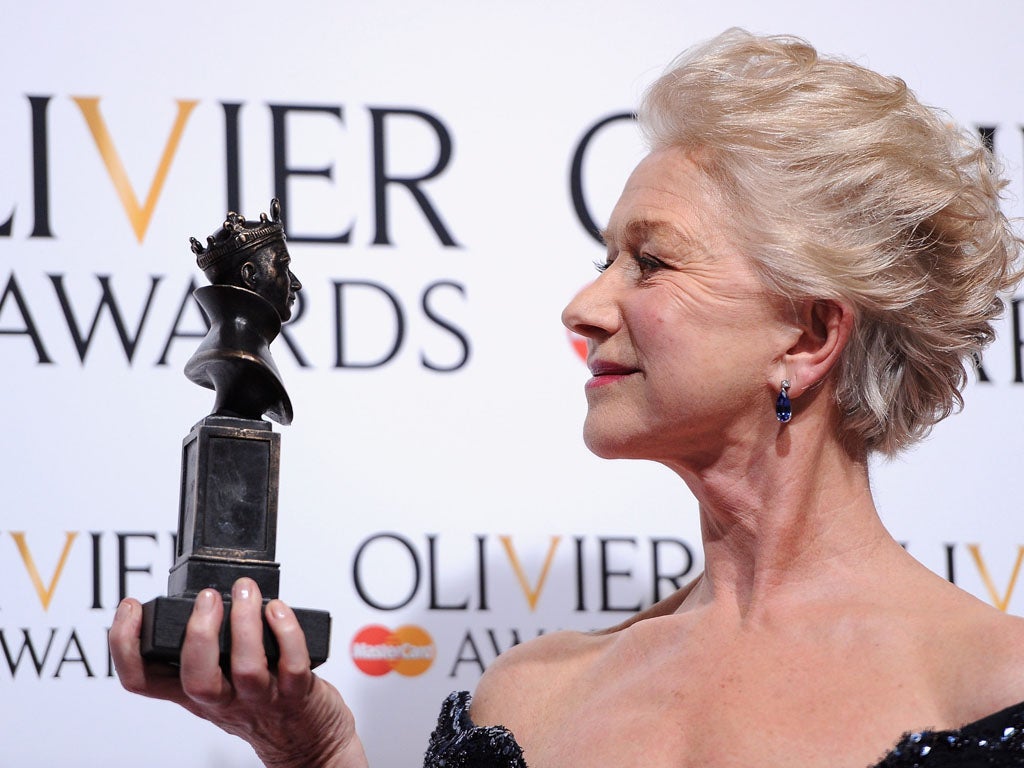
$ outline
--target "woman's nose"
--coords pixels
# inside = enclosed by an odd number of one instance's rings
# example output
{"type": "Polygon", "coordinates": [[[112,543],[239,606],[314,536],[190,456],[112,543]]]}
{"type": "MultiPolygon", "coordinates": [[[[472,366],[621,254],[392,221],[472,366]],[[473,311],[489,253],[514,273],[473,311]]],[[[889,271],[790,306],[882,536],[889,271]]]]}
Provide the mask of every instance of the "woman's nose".
{"type": "Polygon", "coordinates": [[[561,320],[568,329],[586,338],[599,339],[613,334],[619,322],[619,313],[611,294],[610,273],[605,272],[590,284],[581,289],[563,310],[561,320]]]}

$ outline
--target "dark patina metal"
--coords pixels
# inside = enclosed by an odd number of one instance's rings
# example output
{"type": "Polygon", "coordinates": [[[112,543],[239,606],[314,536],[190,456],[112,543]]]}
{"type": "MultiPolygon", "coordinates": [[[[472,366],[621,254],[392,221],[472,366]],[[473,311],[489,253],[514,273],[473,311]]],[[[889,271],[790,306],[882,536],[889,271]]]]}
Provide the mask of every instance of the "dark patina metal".
{"type": "MultiPolygon", "coordinates": [[[[168,581],[168,597],[157,598],[143,606],[142,653],[147,659],[176,662],[196,594],[207,588],[217,589],[229,605],[232,583],[243,575],[255,579],[266,602],[279,596],[280,565],[275,560],[281,438],[263,416],[285,425],[292,421],[292,406],[268,348],[288,318],[300,284],[292,273],[277,199],[271,203],[271,213],[252,223],[230,212],[219,230],[209,237],[205,248],[193,238],[192,251],[212,284],[194,292],[212,327],[184,370],[189,379],[217,392],[213,412],[195,425],[183,442],[177,548],[168,581]]],[[[304,631],[313,667],[327,660],[331,617],[325,611],[294,609],[304,631]]],[[[221,634],[222,663],[227,667],[230,649],[229,617],[226,612],[221,634]]],[[[264,640],[270,664],[276,663],[279,649],[265,624],[264,640]]]]}

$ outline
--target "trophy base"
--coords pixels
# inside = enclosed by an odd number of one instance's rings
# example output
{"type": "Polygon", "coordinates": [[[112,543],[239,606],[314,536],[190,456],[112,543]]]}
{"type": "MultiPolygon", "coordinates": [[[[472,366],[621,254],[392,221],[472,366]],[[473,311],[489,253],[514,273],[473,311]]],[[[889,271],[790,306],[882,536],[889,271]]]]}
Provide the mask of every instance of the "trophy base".
{"type": "MultiPolygon", "coordinates": [[[[194,606],[194,597],[180,596],[176,597],[158,597],[144,604],[141,637],[141,650],[143,658],[152,661],[160,661],[175,664],[179,663],[181,647],[185,634],[185,628],[194,606]]],[[[322,664],[328,658],[331,620],[328,611],[292,608],[305,635],[312,669],[322,664]]],[[[228,669],[230,662],[230,598],[224,598],[224,617],[219,638],[222,668],[228,669]]],[[[276,667],[280,652],[275,638],[263,616],[263,641],[268,663],[272,669],[276,667]]]]}

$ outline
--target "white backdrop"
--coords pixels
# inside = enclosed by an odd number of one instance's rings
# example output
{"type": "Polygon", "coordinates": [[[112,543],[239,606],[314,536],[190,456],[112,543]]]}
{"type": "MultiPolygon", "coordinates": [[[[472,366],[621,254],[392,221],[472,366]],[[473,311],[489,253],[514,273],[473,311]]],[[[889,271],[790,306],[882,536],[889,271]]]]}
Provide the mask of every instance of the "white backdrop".
{"type": "MultiPolygon", "coordinates": [[[[695,505],[680,481],[658,466],[599,461],[580,442],[586,372],[558,321],[561,306],[590,278],[602,251],[582,228],[570,197],[569,168],[581,136],[600,119],[633,109],[644,86],[683,48],[731,26],[805,36],[822,49],[904,77],[926,102],[942,105],[966,125],[991,127],[1013,183],[1007,213],[1020,216],[1024,77],[1018,56],[1024,5],[990,2],[968,16],[960,3],[562,2],[199,3],[22,3],[6,10],[0,93],[0,351],[5,422],[0,475],[0,766],[252,766],[249,747],[167,704],[129,697],[111,676],[104,637],[122,590],[144,600],[164,592],[176,519],[180,440],[213,402],[180,374],[204,325],[187,287],[199,280],[186,239],[211,234],[226,212],[234,177],[242,213],[254,218],[283,185],[294,267],[304,284],[302,313],[288,332],[302,359],[279,340],[274,352],[295,406],[295,424],[283,432],[279,542],[283,597],[294,605],[327,609],[334,615],[332,658],[320,671],[343,690],[358,715],[371,760],[378,766],[417,766],[441,698],[454,688],[470,688],[499,649],[548,629],[607,626],[672,586],[666,577],[690,578],[701,568],[695,505]],[[353,663],[350,644],[368,624],[434,645],[430,668],[368,676],[353,663]],[[374,160],[382,155],[387,177],[420,177],[421,203],[400,183],[385,184],[386,227],[376,206],[374,160]],[[135,201],[125,204],[115,185],[118,159],[135,201]],[[180,119],[180,142],[168,140],[180,119]]],[[[967,408],[906,457],[874,468],[876,498],[892,531],[921,561],[992,604],[1024,613],[1024,590],[1016,589],[1024,536],[1017,521],[1024,387],[1019,381],[1020,333],[1009,322],[983,363],[989,381],[970,385],[967,408]]],[[[641,149],[627,120],[599,132],[585,155],[582,184],[589,209],[602,224],[641,149]]]]}

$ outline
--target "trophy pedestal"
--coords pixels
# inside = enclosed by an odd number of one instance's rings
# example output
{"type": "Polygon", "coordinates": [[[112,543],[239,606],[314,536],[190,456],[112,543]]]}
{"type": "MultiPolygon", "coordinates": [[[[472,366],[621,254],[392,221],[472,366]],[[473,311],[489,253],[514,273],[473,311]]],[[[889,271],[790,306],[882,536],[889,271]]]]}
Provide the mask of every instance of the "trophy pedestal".
{"type": "MultiPolygon", "coordinates": [[[[157,598],[144,605],[141,644],[143,658],[177,663],[186,626],[196,595],[205,588],[218,589],[225,601],[225,615],[220,637],[222,666],[228,666],[230,650],[229,607],[232,584],[242,576],[255,580],[266,602],[279,596],[280,569],[275,557],[279,476],[280,438],[265,421],[210,415],[197,424],[183,441],[179,517],[174,564],[168,578],[168,597],[157,598]]],[[[325,661],[329,651],[330,615],[323,610],[293,609],[304,631],[313,667],[325,661]]],[[[278,646],[264,619],[264,640],[268,661],[273,667],[279,655],[278,646]]]]}
{"type": "MultiPolygon", "coordinates": [[[[146,603],[143,608],[142,645],[142,656],[148,660],[178,663],[187,622],[193,610],[194,597],[159,597],[146,603]]],[[[330,616],[327,611],[292,608],[305,635],[312,668],[316,667],[325,662],[329,654],[330,616]]],[[[228,667],[230,658],[230,600],[227,598],[219,639],[222,666],[228,667]]],[[[279,657],[278,645],[264,617],[263,641],[269,665],[274,668],[279,657]]]]}

